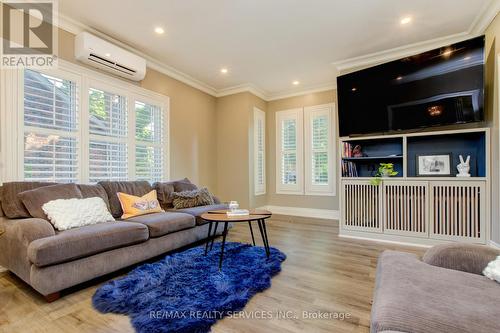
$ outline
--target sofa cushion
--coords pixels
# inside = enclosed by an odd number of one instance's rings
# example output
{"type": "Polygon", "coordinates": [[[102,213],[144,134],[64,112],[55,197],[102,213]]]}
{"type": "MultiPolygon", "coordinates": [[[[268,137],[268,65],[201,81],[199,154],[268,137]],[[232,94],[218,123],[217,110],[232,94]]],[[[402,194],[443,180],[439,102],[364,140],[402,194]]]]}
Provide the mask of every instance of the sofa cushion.
{"type": "Polygon", "coordinates": [[[413,254],[390,251],[385,251],[380,257],[378,262],[374,301],[372,308],[371,325],[371,332],[396,331],[418,333],[430,332],[437,333],[500,332],[500,325],[498,303],[500,296],[500,288],[498,284],[483,276],[429,265],[421,261],[413,254]]]}
{"type": "Polygon", "coordinates": [[[215,204],[213,205],[208,205],[182,209],[170,209],[169,211],[189,214],[195,217],[196,217],[196,224],[199,225],[206,223],[201,217],[201,215],[205,213],[213,210],[217,210],[228,209],[228,205],[226,204],[215,204]]]}
{"type": "Polygon", "coordinates": [[[3,183],[2,190],[0,194],[2,207],[4,213],[7,217],[11,219],[18,218],[30,218],[31,216],[27,209],[25,207],[22,201],[18,196],[19,193],[41,187],[46,186],[55,185],[55,183],[47,182],[7,182],[3,183]]]}
{"type": "Polygon", "coordinates": [[[107,251],[113,249],[130,245],[146,241],[149,237],[148,229],[143,223],[121,222],[109,222],[91,225],[59,232],[55,236],[38,239],[30,243],[28,247],[28,257],[32,263],[39,267],[56,264],[69,261],[107,251]]]}
{"type": "Polygon", "coordinates": [[[71,184],[60,184],[48,186],[22,192],[17,194],[32,217],[36,218],[49,219],[41,207],[47,202],[59,199],[82,199],[82,194],[75,184],[69,183],[71,184]]]}
{"type": "Polygon", "coordinates": [[[111,214],[116,218],[120,218],[123,213],[119,199],[117,193],[120,192],[137,196],[142,196],[150,192],[152,188],[148,181],[102,181],[98,183],[105,189],[109,200],[111,214]]]}
{"type": "Polygon", "coordinates": [[[109,210],[109,201],[108,196],[105,190],[101,185],[97,184],[91,185],[83,184],[79,184],[77,185],[81,192],[83,198],[99,197],[102,198],[109,210]]]}
{"type": "Polygon", "coordinates": [[[173,207],[173,192],[179,192],[198,189],[196,185],[192,184],[188,178],[166,182],[155,182],[153,185],[154,189],[157,191],[158,199],[162,208],[166,210],[173,207]]]}
{"type": "Polygon", "coordinates": [[[150,237],[159,237],[171,233],[190,228],[196,226],[195,217],[191,215],[183,213],[167,212],[162,212],[160,213],[156,213],[138,216],[127,219],[127,221],[139,223],[146,225],[149,229],[150,237]]]}

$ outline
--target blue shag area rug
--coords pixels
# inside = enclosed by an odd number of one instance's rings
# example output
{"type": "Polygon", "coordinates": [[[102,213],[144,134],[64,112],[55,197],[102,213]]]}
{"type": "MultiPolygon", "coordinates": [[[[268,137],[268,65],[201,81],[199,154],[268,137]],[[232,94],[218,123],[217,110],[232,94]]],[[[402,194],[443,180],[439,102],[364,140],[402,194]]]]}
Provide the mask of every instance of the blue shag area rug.
{"type": "Polygon", "coordinates": [[[106,283],[97,290],[92,299],[94,308],[103,313],[112,313],[128,315],[136,331],[152,333],[167,332],[209,332],[212,325],[219,319],[238,311],[242,310],[251,297],[271,286],[271,277],[280,272],[282,262],[286,259],[286,255],[277,249],[270,247],[271,254],[268,260],[263,247],[238,243],[226,242],[222,272],[218,270],[220,243],[215,243],[213,249],[204,257],[204,245],[183,252],[167,256],[158,262],[142,265],[132,271],[125,277],[106,283]]]}

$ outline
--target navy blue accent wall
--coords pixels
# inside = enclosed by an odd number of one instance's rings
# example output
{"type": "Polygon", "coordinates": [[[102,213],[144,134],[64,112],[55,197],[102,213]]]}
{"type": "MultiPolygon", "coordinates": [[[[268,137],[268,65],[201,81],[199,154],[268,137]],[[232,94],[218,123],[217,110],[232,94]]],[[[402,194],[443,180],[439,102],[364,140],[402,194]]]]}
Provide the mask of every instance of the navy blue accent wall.
{"type": "Polygon", "coordinates": [[[413,177],[417,176],[416,171],[416,156],[430,154],[451,154],[451,173],[454,177],[458,172],[456,167],[460,162],[459,155],[462,155],[465,159],[467,155],[471,155],[470,164],[471,169],[470,173],[472,177],[486,177],[485,144],[485,134],[481,132],[479,133],[464,133],[449,135],[437,135],[417,137],[408,137],[407,156],[408,170],[407,177],[413,177]]]}

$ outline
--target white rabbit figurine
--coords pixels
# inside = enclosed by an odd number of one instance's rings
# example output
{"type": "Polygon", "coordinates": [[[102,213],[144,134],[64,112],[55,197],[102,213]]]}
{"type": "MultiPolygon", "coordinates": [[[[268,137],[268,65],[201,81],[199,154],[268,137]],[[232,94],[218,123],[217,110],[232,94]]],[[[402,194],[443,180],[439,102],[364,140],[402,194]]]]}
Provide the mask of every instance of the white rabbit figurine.
{"type": "Polygon", "coordinates": [[[460,177],[469,177],[471,176],[469,172],[470,170],[470,158],[469,154],[464,162],[464,160],[462,155],[459,155],[459,158],[461,163],[457,165],[457,169],[459,173],[455,176],[460,177]]]}

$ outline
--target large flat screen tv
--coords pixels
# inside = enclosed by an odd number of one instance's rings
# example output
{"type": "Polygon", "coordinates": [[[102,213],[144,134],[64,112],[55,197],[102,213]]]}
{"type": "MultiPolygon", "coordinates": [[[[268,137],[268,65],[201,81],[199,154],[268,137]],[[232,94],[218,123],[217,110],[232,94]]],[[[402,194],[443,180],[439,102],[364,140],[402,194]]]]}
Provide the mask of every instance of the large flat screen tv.
{"type": "Polygon", "coordinates": [[[484,36],[451,45],[337,77],[339,125],[340,136],[348,136],[372,133],[379,133],[419,129],[429,127],[482,121],[484,100],[484,36]]]}

